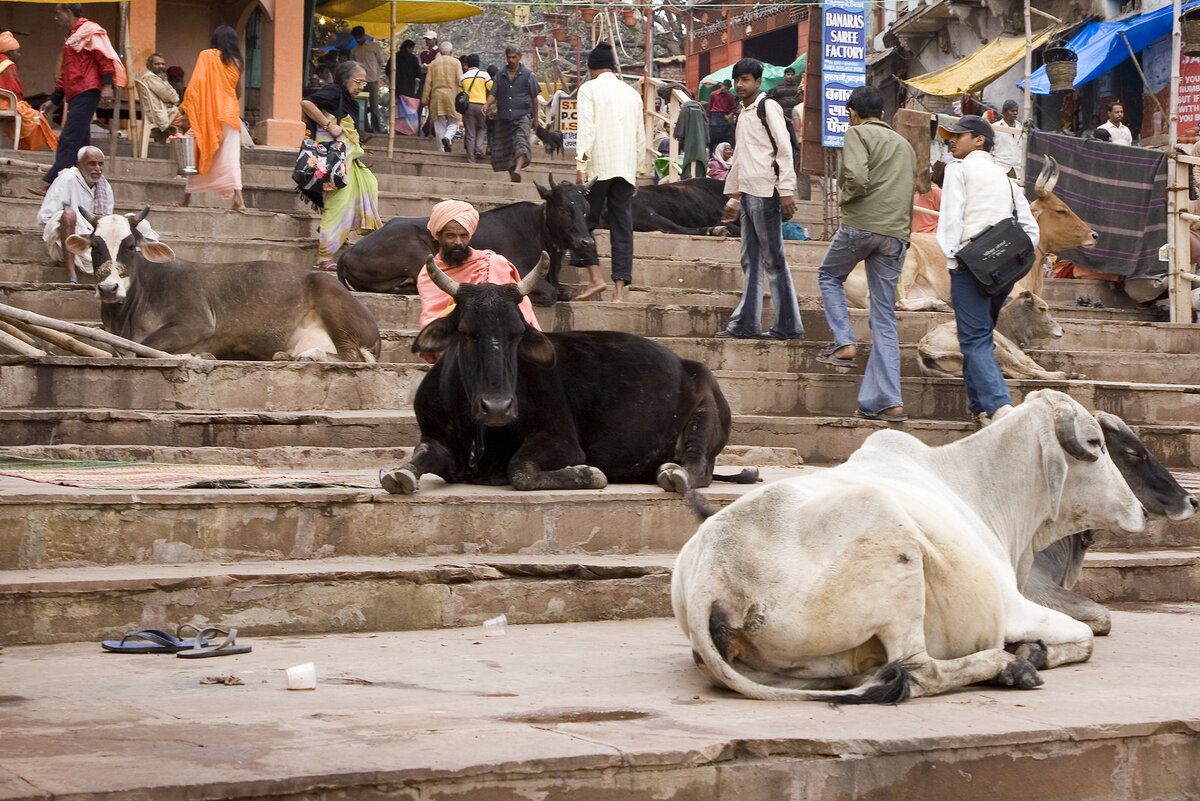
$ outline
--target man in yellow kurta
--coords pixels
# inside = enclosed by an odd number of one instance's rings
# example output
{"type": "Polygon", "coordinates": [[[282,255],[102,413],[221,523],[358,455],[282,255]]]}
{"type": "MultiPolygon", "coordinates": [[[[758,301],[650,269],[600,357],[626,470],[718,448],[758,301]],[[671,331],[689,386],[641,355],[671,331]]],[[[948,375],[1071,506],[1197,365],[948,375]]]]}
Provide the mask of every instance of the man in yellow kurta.
{"type": "Polygon", "coordinates": [[[422,101],[429,109],[429,119],[433,121],[434,137],[439,140],[445,152],[450,152],[452,141],[457,131],[461,115],[455,110],[454,100],[459,90],[460,80],[462,76],[462,66],[458,59],[453,56],[453,44],[443,40],[440,44],[440,53],[429,65],[425,80],[422,101]]]}

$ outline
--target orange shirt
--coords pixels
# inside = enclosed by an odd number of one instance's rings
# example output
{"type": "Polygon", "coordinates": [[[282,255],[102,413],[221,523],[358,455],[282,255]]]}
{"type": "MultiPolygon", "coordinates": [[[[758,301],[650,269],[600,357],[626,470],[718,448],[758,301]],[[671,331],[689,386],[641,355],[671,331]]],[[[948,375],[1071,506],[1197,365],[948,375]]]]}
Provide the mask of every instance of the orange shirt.
{"type": "Polygon", "coordinates": [[[220,51],[214,48],[205,50],[200,53],[187,88],[182,107],[188,118],[196,143],[198,174],[203,175],[209,171],[214,156],[220,145],[222,125],[232,126],[240,132],[241,126],[237,88],[240,72],[237,66],[225,64],[221,59],[220,51]]]}
{"type": "MultiPolygon", "coordinates": [[[[912,222],[912,233],[937,233],[939,217],[935,215],[914,211],[912,222]]],[[[914,206],[933,210],[940,211],[941,189],[935,185],[931,185],[930,192],[914,195],[914,206]]]]}
{"type": "MultiPolygon", "coordinates": [[[[520,282],[520,276],[515,266],[504,257],[492,251],[471,249],[469,258],[463,265],[448,267],[442,260],[440,254],[435,257],[435,264],[450,278],[459,283],[478,284],[489,283],[501,285],[520,282]]],[[[451,312],[454,306],[453,299],[435,285],[423,267],[417,277],[417,286],[422,306],[419,325],[423,328],[434,320],[451,312]]],[[[529,297],[521,299],[519,307],[525,320],[537,330],[541,330],[532,308],[529,297]]]]}

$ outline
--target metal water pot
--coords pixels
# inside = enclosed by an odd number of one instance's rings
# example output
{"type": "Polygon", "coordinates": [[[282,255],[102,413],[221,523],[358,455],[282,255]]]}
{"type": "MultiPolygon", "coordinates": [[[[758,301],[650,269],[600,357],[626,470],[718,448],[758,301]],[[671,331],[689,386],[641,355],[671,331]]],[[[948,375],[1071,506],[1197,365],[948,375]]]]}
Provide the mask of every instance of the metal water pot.
{"type": "Polygon", "coordinates": [[[170,148],[177,165],[177,175],[194,175],[198,173],[196,166],[196,149],[194,136],[184,136],[170,139],[170,148]]]}

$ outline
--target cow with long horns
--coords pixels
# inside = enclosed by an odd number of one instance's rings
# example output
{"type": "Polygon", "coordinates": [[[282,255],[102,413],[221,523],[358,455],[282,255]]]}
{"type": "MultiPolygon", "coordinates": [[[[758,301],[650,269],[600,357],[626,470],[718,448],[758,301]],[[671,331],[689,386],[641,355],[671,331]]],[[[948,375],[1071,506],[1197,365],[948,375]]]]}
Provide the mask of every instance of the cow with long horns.
{"type": "MultiPolygon", "coordinates": [[[[447,277],[430,258],[425,266],[433,282],[454,299],[453,311],[423,327],[413,344],[414,352],[443,354],[417,389],[414,406],[422,437],[409,463],[380,473],[381,486],[392,494],[415,493],[422,474],[433,473],[446,481],[490,485],[510,484],[518,490],[601,489],[609,483],[657,483],[669,491],[685,492],[711,483],[715,459],[729,438],[731,411],[708,367],[682,358],[645,338],[621,332],[586,331],[543,334],[525,322],[517,306],[542,280],[550,259],[544,252],[536,268],[516,284],[460,284],[447,277]]],[[[757,476],[745,471],[734,480],[754,480],[757,476]]]]}

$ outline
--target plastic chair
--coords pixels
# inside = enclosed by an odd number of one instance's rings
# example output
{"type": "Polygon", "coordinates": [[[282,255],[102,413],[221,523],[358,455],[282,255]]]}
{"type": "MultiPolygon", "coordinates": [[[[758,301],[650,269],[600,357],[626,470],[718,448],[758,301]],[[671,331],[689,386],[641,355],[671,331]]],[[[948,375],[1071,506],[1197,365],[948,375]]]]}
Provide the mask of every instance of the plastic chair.
{"type": "Polygon", "coordinates": [[[23,120],[17,108],[17,98],[14,92],[8,90],[0,89],[0,98],[7,99],[9,107],[7,110],[0,110],[0,119],[10,118],[14,121],[13,142],[12,149],[15,150],[19,149],[19,144],[21,127],[23,120]]]}
{"type": "Polygon", "coordinates": [[[141,79],[133,79],[136,86],[140,110],[138,123],[140,132],[138,148],[136,152],[139,158],[148,158],[149,144],[153,130],[161,130],[168,131],[177,126],[170,125],[165,128],[158,128],[149,124],[146,118],[145,111],[146,106],[144,98],[151,92],[141,79]]]}

